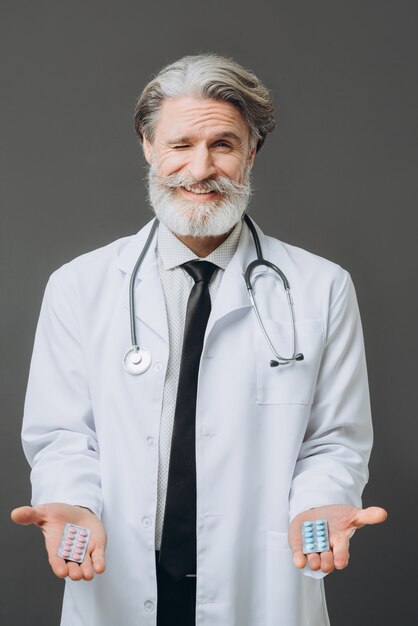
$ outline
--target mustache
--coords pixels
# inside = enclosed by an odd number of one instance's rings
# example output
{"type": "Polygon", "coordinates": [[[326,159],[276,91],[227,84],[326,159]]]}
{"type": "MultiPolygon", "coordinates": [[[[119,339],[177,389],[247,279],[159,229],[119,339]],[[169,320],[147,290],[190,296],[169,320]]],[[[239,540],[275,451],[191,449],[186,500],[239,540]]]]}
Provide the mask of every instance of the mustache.
{"type": "Polygon", "coordinates": [[[245,195],[248,191],[248,185],[239,183],[225,176],[207,179],[202,181],[196,180],[192,175],[185,173],[175,173],[165,177],[152,172],[151,174],[157,183],[165,187],[171,189],[187,186],[199,185],[200,188],[208,192],[213,191],[228,195],[245,195]]]}

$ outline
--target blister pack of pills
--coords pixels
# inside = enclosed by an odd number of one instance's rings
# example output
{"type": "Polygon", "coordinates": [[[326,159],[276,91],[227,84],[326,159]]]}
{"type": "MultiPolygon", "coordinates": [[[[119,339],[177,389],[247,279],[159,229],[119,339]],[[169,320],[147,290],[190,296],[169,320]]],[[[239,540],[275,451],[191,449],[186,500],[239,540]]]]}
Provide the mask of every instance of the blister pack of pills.
{"type": "Polygon", "coordinates": [[[302,550],[304,554],[324,552],[330,550],[329,544],[328,525],[327,520],[317,520],[315,521],[306,521],[301,525],[302,543],[302,550]]]}
{"type": "Polygon", "coordinates": [[[66,523],[57,553],[58,556],[68,561],[74,561],[81,564],[85,555],[91,533],[90,529],[85,528],[71,523],[66,523]]]}

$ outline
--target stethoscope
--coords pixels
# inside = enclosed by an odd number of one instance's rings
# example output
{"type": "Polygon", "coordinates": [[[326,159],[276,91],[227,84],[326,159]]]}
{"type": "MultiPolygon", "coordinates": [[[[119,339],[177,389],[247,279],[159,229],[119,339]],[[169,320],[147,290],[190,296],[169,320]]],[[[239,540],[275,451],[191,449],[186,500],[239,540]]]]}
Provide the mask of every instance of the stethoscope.
{"type": "MultiPolygon", "coordinates": [[[[260,241],[254,225],[249,216],[245,213],[244,220],[250,229],[258,258],[249,264],[245,272],[245,282],[254,312],[267,343],[275,358],[270,361],[270,366],[286,365],[304,359],[304,354],[295,352],[295,321],[289,281],[284,274],[277,266],[263,258],[260,241]],[[251,281],[251,276],[255,268],[261,266],[265,266],[273,270],[281,279],[286,295],[291,326],[291,345],[292,355],[287,357],[281,355],[277,352],[268,335],[261,318],[254,296],[251,281]]],[[[157,218],[155,218],[143,249],[132,271],[129,288],[129,301],[130,325],[132,346],[125,355],[123,362],[127,372],[134,375],[142,374],[149,368],[152,359],[149,350],[139,346],[136,333],[135,320],[134,286],[136,277],[144,258],[150,247],[159,223],[157,218]]]]}

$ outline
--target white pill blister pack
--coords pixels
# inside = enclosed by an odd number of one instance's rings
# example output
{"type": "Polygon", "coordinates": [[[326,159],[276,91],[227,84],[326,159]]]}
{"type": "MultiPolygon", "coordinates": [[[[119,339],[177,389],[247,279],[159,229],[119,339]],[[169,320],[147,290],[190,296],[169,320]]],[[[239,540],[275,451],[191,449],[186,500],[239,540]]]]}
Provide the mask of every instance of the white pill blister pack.
{"type": "Polygon", "coordinates": [[[302,550],[304,554],[317,553],[328,551],[330,550],[329,544],[328,525],[326,520],[318,520],[314,521],[306,521],[301,525],[302,543],[302,550]]]}
{"type": "Polygon", "coordinates": [[[66,522],[57,553],[58,556],[68,561],[73,561],[81,564],[84,558],[90,537],[91,532],[90,529],[66,522]]]}

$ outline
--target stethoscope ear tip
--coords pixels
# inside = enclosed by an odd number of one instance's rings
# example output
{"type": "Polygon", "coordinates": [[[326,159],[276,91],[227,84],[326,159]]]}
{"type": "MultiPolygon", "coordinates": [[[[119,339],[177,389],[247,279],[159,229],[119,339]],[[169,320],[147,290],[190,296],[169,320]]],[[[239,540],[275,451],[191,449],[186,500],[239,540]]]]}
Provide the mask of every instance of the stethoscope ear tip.
{"type": "MultiPolygon", "coordinates": [[[[290,358],[287,360],[282,362],[282,364],[288,364],[294,361],[300,361],[304,360],[304,355],[301,353],[297,353],[291,360],[290,358]]],[[[270,363],[270,367],[276,367],[280,365],[280,361],[275,360],[271,360],[270,363]]]]}

